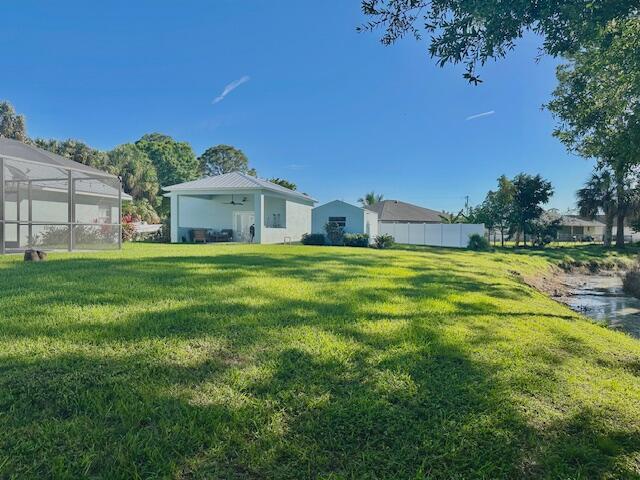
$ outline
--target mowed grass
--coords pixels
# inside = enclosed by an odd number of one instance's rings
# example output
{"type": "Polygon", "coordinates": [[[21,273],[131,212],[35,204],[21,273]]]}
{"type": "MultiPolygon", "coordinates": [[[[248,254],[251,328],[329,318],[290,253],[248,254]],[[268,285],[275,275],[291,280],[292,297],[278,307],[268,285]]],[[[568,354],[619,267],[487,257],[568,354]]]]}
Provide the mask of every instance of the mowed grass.
{"type": "Polygon", "coordinates": [[[584,478],[638,478],[640,474],[640,341],[591,323],[517,280],[512,271],[530,274],[548,268],[549,257],[504,251],[485,253],[439,249],[377,251],[370,249],[292,246],[132,244],[119,253],[52,254],[46,263],[24,263],[16,255],[0,258],[0,476],[4,478],[584,478]]]}

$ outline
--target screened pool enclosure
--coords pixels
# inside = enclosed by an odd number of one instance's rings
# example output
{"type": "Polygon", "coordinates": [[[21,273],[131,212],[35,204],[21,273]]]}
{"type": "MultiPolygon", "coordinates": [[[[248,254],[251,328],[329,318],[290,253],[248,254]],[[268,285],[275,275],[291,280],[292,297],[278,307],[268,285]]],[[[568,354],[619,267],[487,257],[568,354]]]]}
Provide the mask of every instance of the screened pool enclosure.
{"type": "Polygon", "coordinates": [[[0,138],[0,253],[18,252],[31,248],[45,250],[77,250],[118,249],[121,244],[121,201],[130,197],[122,192],[120,180],[115,176],[30,145],[10,139],[0,138]]]}

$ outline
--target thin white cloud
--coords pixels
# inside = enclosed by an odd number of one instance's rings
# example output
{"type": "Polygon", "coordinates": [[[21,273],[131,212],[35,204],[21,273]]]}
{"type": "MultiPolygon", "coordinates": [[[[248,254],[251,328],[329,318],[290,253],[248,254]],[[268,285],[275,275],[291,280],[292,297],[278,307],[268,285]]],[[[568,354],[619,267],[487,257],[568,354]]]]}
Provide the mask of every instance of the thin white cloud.
{"type": "Polygon", "coordinates": [[[307,165],[301,164],[292,163],[288,165],[288,168],[292,170],[300,170],[304,168],[306,168],[307,165]]]}
{"type": "Polygon", "coordinates": [[[224,87],[223,91],[219,96],[214,99],[212,103],[215,104],[223,100],[227,95],[240,86],[250,80],[250,78],[247,74],[239,79],[235,80],[224,87]]]}
{"type": "Polygon", "coordinates": [[[493,110],[489,111],[476,114],[466,117],[466,121],[472,120],[483,117],[489,116],[495,114],[495,111],[493,110]]]}

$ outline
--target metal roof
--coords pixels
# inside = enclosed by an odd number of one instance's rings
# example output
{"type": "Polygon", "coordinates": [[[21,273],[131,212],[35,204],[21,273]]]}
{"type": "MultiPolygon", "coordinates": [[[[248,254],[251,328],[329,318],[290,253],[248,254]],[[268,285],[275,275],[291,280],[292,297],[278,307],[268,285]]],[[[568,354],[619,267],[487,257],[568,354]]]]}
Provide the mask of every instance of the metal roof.
{"type": "Polygon", "coordinates": [[[365,206],[366,209],[376,212],[380,221],[385,222],[411,222],[434,223],[443,223],[441,216],[444,213],[437,211],[400,201],[396,200],[384,200],[372,205],[365,206]]]}
{"type": "Polygon", "coordinates": [[[0,157],[7,157],[12,159],[28,161],[60,168],[71,169],[93,175],[114,178],[118,177],[98,169],[68,159],[64,157],[35,146],[29,145],[16,140],[0,137],[0,157]]]}
{"type": "Polygon", "coordinates": [[[280,185],[239,172],[232,172],[230,173],[208,177],[197,180],[169,186],[162,189],[169,192],[192,190],[202,190],[204,191],[219,190],[227,192],[234,189],[251,190],[267,190],[315,202],[315,199],[305,194],[285,188],[280,185]]]}

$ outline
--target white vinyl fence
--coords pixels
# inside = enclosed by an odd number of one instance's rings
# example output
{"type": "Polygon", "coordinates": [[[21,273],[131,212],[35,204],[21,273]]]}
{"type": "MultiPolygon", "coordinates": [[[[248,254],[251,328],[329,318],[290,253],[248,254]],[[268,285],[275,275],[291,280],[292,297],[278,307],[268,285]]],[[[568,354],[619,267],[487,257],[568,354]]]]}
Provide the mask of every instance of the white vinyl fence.
{"type": "Polygon", "coordinates": [[[473,234],[485,235],[485,229],[483,224],[443,224],[399,223],[387,223],[379,222],[379,234],[389,234],[393,236],[396,243],[463,248],[467,247],[469,238],[473,234]]]}

